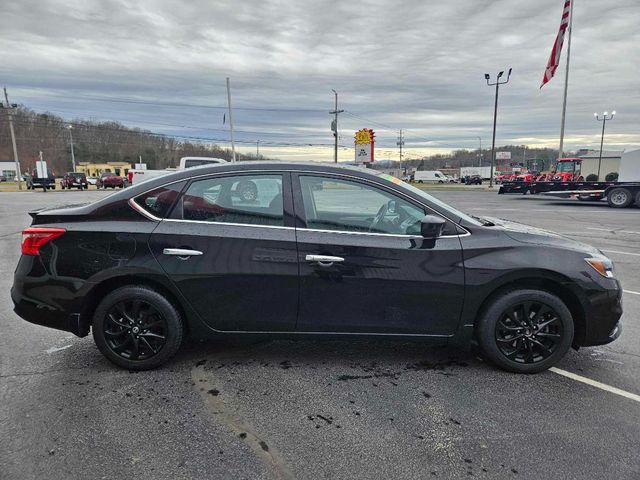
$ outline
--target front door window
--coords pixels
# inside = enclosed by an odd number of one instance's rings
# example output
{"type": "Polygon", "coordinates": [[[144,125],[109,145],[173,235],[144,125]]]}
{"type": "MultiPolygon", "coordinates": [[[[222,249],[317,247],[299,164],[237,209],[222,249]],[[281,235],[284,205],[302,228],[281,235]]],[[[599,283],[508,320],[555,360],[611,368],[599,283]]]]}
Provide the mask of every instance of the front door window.
{"type": "Polygon", "coordinates": [[[425,211],[400,197],[366,184],[347,180],[316,176],[300,176],[305,215],[308,228],[352,232],[364,232],[406,235],[420,235],[420,221],[425,216],[425,211]]]}

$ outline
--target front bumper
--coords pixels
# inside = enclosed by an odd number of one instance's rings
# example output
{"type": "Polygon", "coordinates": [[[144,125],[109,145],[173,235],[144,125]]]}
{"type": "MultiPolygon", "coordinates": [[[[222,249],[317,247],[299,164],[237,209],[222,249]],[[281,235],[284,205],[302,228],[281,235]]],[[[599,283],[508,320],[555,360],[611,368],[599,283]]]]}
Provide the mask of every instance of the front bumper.
{"type": "Polygon", "coordinates": [[[622,334],[622,323],[620,320],[623,312],[622,305],[622,290],[618,282],[616,281],[618,288],[595,292],[590,295],[588,308],[586,312],[584,338],[580,342],[580,346],[594,346],[607,344],[617,339],[622,334]]]}

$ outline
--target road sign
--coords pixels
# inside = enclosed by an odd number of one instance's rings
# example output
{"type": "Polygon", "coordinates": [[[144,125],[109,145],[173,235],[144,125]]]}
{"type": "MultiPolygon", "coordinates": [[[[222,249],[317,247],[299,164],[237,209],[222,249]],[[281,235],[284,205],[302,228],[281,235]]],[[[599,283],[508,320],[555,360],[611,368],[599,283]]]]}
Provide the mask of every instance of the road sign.
{"type": "Polygon", "coordinates": [[[496,160],[510,160],[511,158],[511,152],[507,151],[499,151],[497,152],[496,153],[496,160]]]}
{"type": "Polygon", "coordinates": [[[369,129],[361,129],[355,133],[355,163],[370,163],[374,161],[374,145],[375,135],[373,130],[369,129]]]}

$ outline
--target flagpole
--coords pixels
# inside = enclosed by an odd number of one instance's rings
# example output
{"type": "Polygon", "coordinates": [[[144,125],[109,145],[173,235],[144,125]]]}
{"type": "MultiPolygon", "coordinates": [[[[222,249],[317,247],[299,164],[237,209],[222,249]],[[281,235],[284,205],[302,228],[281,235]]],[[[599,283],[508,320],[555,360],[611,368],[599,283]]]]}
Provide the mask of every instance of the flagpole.
{"type": "Polygon", "coordinates": [[[566,112],[567,98],[568,84],[570,60],[572,28],[573,14],[573,5],[575,0],[570,0],[570,7],[568,31],[569,35],[568,37],[566,65],[564,89],[560,136],[559,153],[559,158],[563,157],[564,140],[565,124],[566,112]]]}

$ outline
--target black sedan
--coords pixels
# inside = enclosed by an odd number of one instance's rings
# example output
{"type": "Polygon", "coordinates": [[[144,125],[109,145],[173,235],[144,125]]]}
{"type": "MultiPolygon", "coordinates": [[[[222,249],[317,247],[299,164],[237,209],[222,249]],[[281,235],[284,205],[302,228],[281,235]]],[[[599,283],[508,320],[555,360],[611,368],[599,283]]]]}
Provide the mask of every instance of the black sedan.
{"type": "Polygon", "coordinates": [[[525,225],[470,216],[393,177],[366,169],[317,164],[251,162],[224,164],[182,171],[136,185],[91,204],[32,212],[33,224],[23,232],[22,251],[11,293],[16,312],[27,321],[85,336],[91,331],[99,350],[120,367],[142,370],[160,366],[177,352],[186,334],[196,338],[226,335],[384,335],[460,345],[478,344],[483,355],[499,367],[516,372],[537,372],[556,364],[571,347],[598,345],[614,341],[621,332],[621,286],[614,276],[612,262],[595,248],[525,225]]]}

